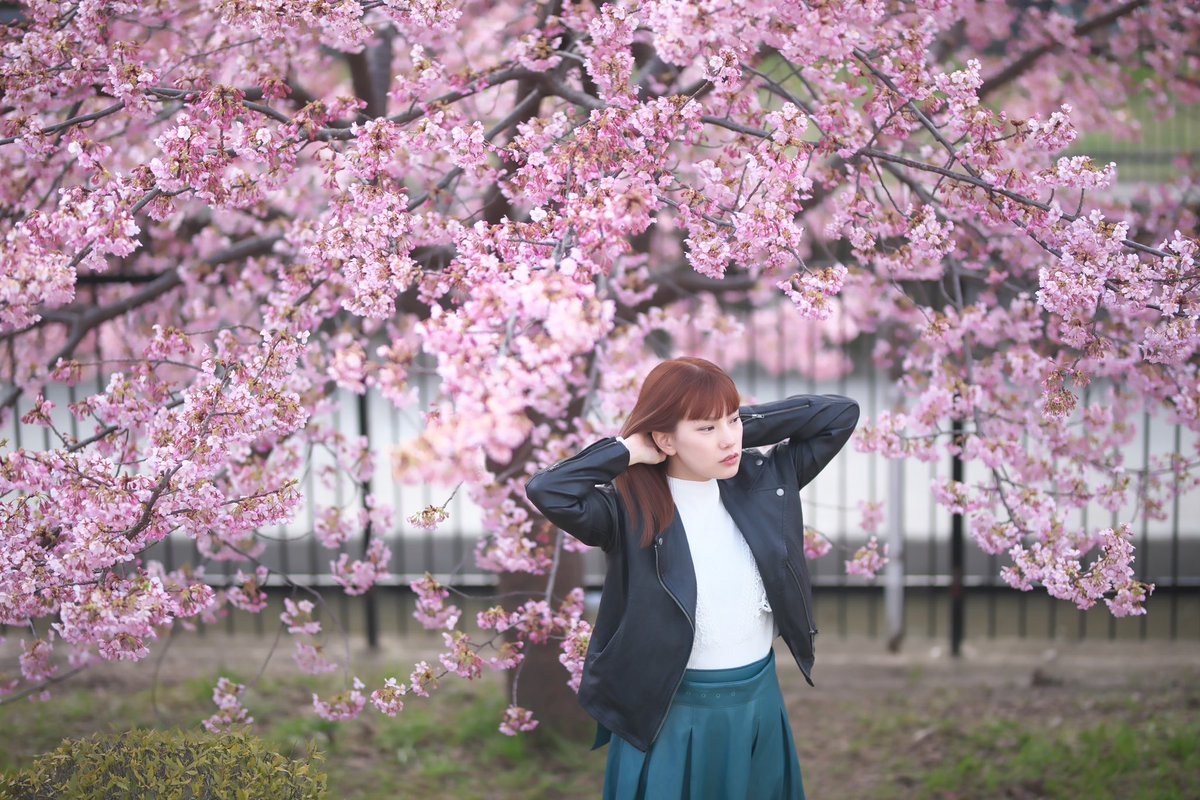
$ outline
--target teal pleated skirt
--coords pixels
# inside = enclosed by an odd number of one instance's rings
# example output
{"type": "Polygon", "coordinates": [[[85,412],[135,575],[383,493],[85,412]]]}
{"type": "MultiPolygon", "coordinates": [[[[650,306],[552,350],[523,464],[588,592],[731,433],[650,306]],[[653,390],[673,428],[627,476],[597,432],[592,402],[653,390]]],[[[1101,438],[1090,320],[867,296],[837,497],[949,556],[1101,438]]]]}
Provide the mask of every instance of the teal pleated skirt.
{"type": "Polygon", "coordinates": [[[610,740],[603,797],[607,800],[804,800],[802,777],[790,724],[776,674],[773,651],[759,661],[740,667],[716,670],[687,670],[658,738],[646,754],[614,734],[610,740]]]}

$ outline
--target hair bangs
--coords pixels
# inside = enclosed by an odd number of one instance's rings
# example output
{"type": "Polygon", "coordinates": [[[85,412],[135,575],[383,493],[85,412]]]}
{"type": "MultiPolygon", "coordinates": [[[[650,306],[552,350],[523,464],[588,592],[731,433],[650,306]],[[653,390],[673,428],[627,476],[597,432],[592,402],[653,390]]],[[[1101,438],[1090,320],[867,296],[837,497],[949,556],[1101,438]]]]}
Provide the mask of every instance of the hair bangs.
{"type": "Polygon", "coordinates": [[[717,419],[736,412],[740,404],[740,396],[734,383],[725,373],[696,370],[695,374],[689,376],[688,390],[680,399],[680,420],[698,420],[717,419]]]}

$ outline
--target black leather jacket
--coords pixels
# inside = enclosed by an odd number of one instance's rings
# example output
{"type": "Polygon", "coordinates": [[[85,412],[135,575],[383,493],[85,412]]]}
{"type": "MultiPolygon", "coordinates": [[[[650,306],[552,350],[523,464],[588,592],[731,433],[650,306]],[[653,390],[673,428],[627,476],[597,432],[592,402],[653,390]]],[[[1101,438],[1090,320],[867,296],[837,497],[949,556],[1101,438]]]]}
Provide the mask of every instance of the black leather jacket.
{"type": "MultiPolygon", "coordinates": [[[[611,482],[628,467],[629,450],[611,436],[536,474],[527,484],[527,497],[551,522],[586,544],[602,547],[607,555],[607,570],[601,603],[588,649],[578,696],[582,706],[599,723],[645,752],[658,736],[682,678],[693,646],[697,589],[688,543],[679,516],[646,548],[639,547],[639,535],[611,482]]],[[[776,402],[742,407],[743,446],[748,448],[788,441],[765,454],[745,451],[736,477],[718,482],[722,502],[747,541],[762,577],[778,629],[810,685],[814,658],[811,584],[803,549],[803,522],[798,490],[811,481],[846,443],[858,422],[858,403],[838,395],[800,395],[776,402]]]]}

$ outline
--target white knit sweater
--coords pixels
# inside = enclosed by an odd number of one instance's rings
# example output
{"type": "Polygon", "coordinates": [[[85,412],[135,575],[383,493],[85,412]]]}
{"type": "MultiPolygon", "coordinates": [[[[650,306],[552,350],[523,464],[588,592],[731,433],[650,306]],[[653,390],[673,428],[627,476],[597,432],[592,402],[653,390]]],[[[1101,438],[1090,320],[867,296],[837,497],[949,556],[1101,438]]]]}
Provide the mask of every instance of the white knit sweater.
{"type": "Polygon", "coordinates": [[[668,483],[684,527],[696,575],[697,595],[695,638],[687,669],[721,669],[742,666],[763,658],[770,651],[775,632],[773,615],[757,565],[743,536],[721,502],[717,480],[691,481],[668,476],[668,483]]]}

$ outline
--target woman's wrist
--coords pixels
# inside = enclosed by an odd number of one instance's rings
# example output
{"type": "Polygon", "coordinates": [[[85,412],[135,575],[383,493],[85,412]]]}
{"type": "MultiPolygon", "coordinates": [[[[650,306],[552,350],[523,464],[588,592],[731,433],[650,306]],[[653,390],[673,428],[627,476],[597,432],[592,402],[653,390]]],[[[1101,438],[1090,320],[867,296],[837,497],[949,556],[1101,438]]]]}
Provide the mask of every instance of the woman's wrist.
{"type": "Polygon", "coordinates": [[[648,434],[640,433],[632,436],[627,439],[621,436],[616,437],[630,452],[629,465],[642,464],[652,465],[662,462],[666,457],[654,445],[648,434]]]}
{"type": "Polygon", "coordinates": [[[617,441],[621,443],[630,452],[629,466],[640,463],[642,463],[636,451],[631,442],[619,435],[615,437],[617,441]]]}

